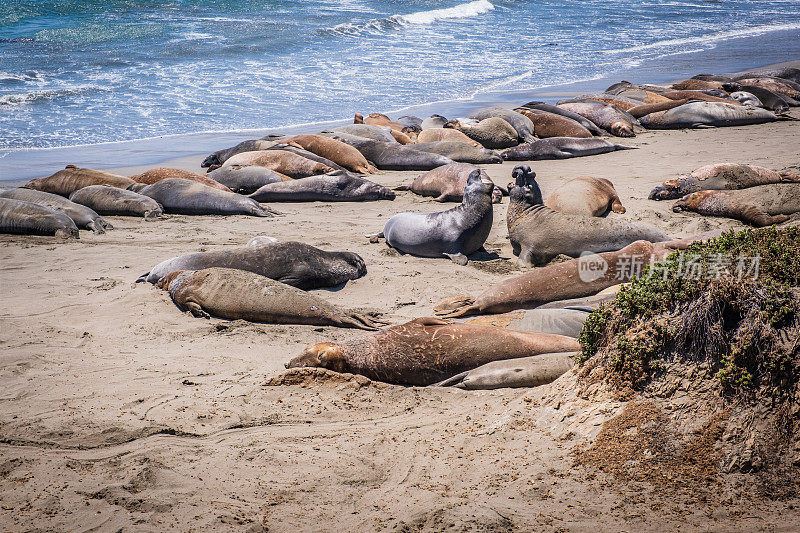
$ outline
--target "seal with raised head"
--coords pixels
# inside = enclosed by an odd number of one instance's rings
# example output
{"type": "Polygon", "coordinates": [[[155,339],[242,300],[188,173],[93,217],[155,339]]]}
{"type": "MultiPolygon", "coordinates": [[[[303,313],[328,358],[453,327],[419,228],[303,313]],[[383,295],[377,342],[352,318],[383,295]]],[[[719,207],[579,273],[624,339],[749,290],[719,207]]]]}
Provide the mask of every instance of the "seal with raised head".
{"type": "MultiPolygon", "coordinates": [[[[163,208],[156,200],[132,191],[106,185],[93,185],[77,190],[69,196],[71,201],[90,208],[102,215],[130,216],[143,217],[148,220],[160,217],[163,213],[163,208]]],[[[137,184],[141,187],[145,185],[137,184]]]]}
{"type": "Polygon", "coordinates": [[[651,191],[648,198],[652,200],[660,200],[677,199],[691,193],[703,190],[734,190],[775,183],[800,181],[800,176],[788,171],[778,172],[759,166],[740,164],[718,163],[704,166],[696,169],[687,175],[680,175],[657,186],[651,191]]]}
{"type": "Polygon", "coordinates": [[[256,246],[249,246],[230,248],[218,251],[198,252],[186,254],[163,261],[137,279],[137,282],[149,282],[154,284],[169,273],[179,270],[200,270],[213,267],[232,268],[252,272],[305,290],[323,288],[335,287],[354,279],[358,279],[366,274],[366,266],[360,255],[350,252],[330,252],[296,241],[285,242],[263,242],[256,246]]]}
{"type": "Polygon", "coordinates": [[[451,120],[444,124],[443,128],[451,128],[463,133],[468,137],[476,141],[486,148],[491,149],[507,148],[518,144],[518,134],[508,121],[500,117],[490,117],[480,121],[477,124],[469,126],[461,124],[458,120],[451,120]]]}
{"type": "Polygon", "coordinates": [[[0,233],[13,234],[54,236],[79,239],[78,229],[72,219],[64,213],[48,207],[21,200],[0,197],[0,233]]]}
{"type": "Polygon", "coordinates": [[[282,213],[267,207],[262,206],[254,200],[236,193],[219,190],[193,181],[177,178],[168,178],[136,190],[142,195],[147,196],[157,201],[167,213],[190,215],[248,215],[262,217],[271,217],[282,213]]]}
{"type": "Polygon", "coordinates": [[[440,386],[449,386],[466,390],[490,390],[502,388],[526,388],[544,385],[554,381],[573,367],[575,357],[579,352],[568,352],[546,354],[491,362],[481,366],[456,375],[435,385],[440,386]]]}
{"type": "Polygon", "coordinates": [[[481,148],[477,148],[469,144],[459,141],[439,141],[435,142],[419,143],[408,145],[408,148],[441,155],[447,157],[456,162],[479,164],[495,164],[502,163],[503,160],[499,153],[489,149],[481,148]]]}
{"type": "Polygon", "coordinates": [[[604,178],[588,177],[578,177],[564,183],[549,195],[544,205],[556,211],[567,214],[590,216],[597,217],[605,215],[609,210],[618,213],[625,213],[626,209],[622,204],[618,194],[610,180],[604,178]]]}
{"type": "Polygon", "coordinates": [[[215,267],[196,271],[181,270],[172,272],[159,281],[158,285],[169,292],[174,302],[181,310],[191,312],[194,316],[208,318],[212,316],[226,319],[281,324],[303,324],[374,330],[385,324],[360,314],[341,310],[321,298],[289,285],[252,272],[236,269],[215,267]]]}
{"type": "Polygon", "coordinates": [[[692,128],[711,126],[718,127],[750,125],[776,121],[777,117],[772,113],[764,109],[747,107],[737,104],[714,102],[691,102],[669,110],[648,114],[640,119],[642,125],[649,129],[669,129],[692,128]]]}
{"type": "Polygon", "coordinates": [[[485,171],[469,163],[453,163],[436,168],[419,176],[409,185],[399,186],[394,190],[409,190],[421,196],[433,196],[436,202],[461,202],[469,175],[474,171],[479,171],[483,183],[491,183],[494,187],[492,194],[492,203],[498,203],[502,202],[503,190],[494,184],[485,171]]]}
{"type": "Polygon", "coordinates": [[[201,164],[201,167],[205,168],[218,165],[221,165],[234,155],[245,152],[265,150],[277,144],[275,140],[252,139],[243,141],[232,147],[224,149],[218,150],[207,156],[201,164]]]}
{"type": "Polygon", "coordinates": [[[477,111],[470,114],[470,118],[481,121],[488,118],[497,117],[504,119],[513,127],[517,134],[519,142],[530,142],[535,140],[534,133],[534,126],[529,118],[512,110],[499,107],[488,107],[477,111]]]}
{"type": "Polygon", "coordinates": [[[594,137],[590,138],[551,137],[538,140],[532,143],[524,143],[500,152],[503,159],[509,161],[524,161],[562,159],[595,155],[620,150],[635,149],[635,147],[613,143],[601,138],[594,137]]]}
{"type": "Polygon", "coordinates": [[[381,170],[430,170],[439,166],[454,163],[451,159],[442,155],[413,149],[399,144],[376,141],[339,132],[335,132],[331,136],[353,146],[358,150],[372,163],[381,170]]]}
{"type": "Polygon", "coordinates": [[[233,191],[242,194],[250,194],[266,184],[284,181],[289,181],[293,178],[289,177],[267,168],[255,165],[227,165],[219,168],[211,172],[209,176],[213,179],[225,185],[233,191]]]}
{"type": "Polygon", "coordinates": [[[81,229],[88,229],[97,234],[103,233],[107,230],[113,229],[112,225],[91,208],[78,204],[59,195],[25,188],[14,188],[0,191],[0,197],[30,202],[62,212],[71,218],[77,227],[81,229]]]}
{"type": "Polygon", "coordinates": [[[477,148],[485,148],[479,142],[472,139],[462,132],[455,129],[441,127],[443,128],[433,128],[424,130],[418,135],[417,140],[418,143],[424,143],[444,141],[455,141],[465,143],[477,148]]]}
{"type": "Polygon", "coordinates": [[[678,200],[673,206],[673,212],[693,211],[703,215],[724,217],[737,219],[757,227],[779,224],[788,220],[790,215],[800,211],[800,183],[778,183],[774,184],[762,185],[739,190],[705,190],[692,193],[678,200]]]}
{"type": "Polygon", "coordinates": [[[581,115],[555,105],[539,101],[531,101],[521,106],[521,107],[535,110],[539,110],[559,115],[573,120],[577,122],[596,136],[600,136],[608,133],[600,128],[594,123],[585,117],[581,115]]]}
{"type": "Polygon", "coordinates": [[[136,182],[127,177],[97,170],[76,167],[75,165],[67,165],[64,170],[59,171],[48,177],[30,180],[23,186],[27,188],[67,196],[79,189],[92,185],[108,185],[123,189],[136,182]]]}
{"type": "Polygon", "coordinates": [[[618,137],[635,137],[634,127],[639,125],[637,120],[626,112],[612,105],[597,101],[584,101],[582,102],[569,102],[559,103],[558,107],[578,114],[583,116],[598,126],[618,137]]]}
{"type": "Polygon", "coordinates": [[[211,187],[225,191],[232,192],[230,188],[223,184],[218,182],[209,176],[200,174],[186,170],[174,168],[158,168],[151,169],[139,174],[130,177],[138,183],[149,185],[168,178],[178,178],[191,180],[211,187]]]}
{"type": "Polygon", "coordinates": [[[263,186],[253,193],[249,197],[259,202],[295,202],[318,201],[339,201],[343,202],[352,201],[392,200],[396,197],[393,191],[381,185],[345,171],[337,171],[327,174],[268,184],[263,186]]]}
{"type": "Polygon", "coordinates": [[[402,252],[425,257],[441,257],[446,256],[458,264],[463,265],[467,264],[467,256],[481,249],[490,232],[493,218],[492,200],[491,196],[495,185],[482,182],[479,169],[470,172],[464,192],[462,204],[447,211],[435,213],[416,213],[408,212],[395,215],[386,224],[383,231],[375,237],[385,237],[387,245],[402,252]]]}
{"type": "Polygon", "coordinates": [[[638,240],[657,242],[670,240],[668,236],[653,227],[633,222],[559,213],[545,206],[533,171],[526,165],[519,165],[511,172],[516,184],[509,190],[510,198],[507,217],[507,224],[513,251],[518,256],[520,265],[544,265],[561,253],[575,258],[586,252],[596,253],[619,250],[638,240]]]}
{"type": "Polygon", "coordinates": [[[533,356],[545,353],[576,351],[580,349],[576,339],[552,334],[518,332],[492,326],[451,323],[436,318],[424,317],[363,336],[337,343],[326,342],[313,345],[287,363],[286,368],[321,367],[336,371],[360,374],[374,380],[406,385],[424,386],[434,384],[455,375],[493,361],[533,356]]]}
{"type": "Polygon", "coordinates": [[[590,131],[574,120],[564,116],[545,111],[523,108],[519,108],[515,110],[524,115],[530,119],[534,125],[536,136],[540,138],[561,137],[590,138],[593,134],[590,131]]]}
{"type": "Polygon", "coordinates": [[[349,171],[366,174],[377,172],[377,169],[371,165],[358,150],[347,144],[332,138],[320,135],[310,135],[298,135],[285,140],[287,144],[294,145],[314,153],[332,161],[349,171]]]}
{"type": "Polygon", "coordinates": [[[223,166],[238,165],[253,165],[262,166],[293,178],[300,178],[330,172],[336,169],[329,166],[285,150],[259,150],[261,151],[243,152],[232,156],[226,160],[223,166]]]}

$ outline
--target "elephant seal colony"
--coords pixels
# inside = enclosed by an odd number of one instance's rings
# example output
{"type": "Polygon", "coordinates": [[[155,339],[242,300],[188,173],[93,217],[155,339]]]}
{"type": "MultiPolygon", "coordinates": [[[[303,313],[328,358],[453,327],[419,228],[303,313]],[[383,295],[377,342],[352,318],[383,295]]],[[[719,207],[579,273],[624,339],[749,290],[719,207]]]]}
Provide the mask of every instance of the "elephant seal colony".
{"type": "Polygon", "coordinates": [[[91,185],[80,189],[70,194],[70,201],[90,208],[102,215],[132,216],[143,217],[147,219],[159,218],[163,213],[163,207],[155,200],[149,197],[129,190],[121,189],[107,185],[91,185]]]}
{"type": "Polygon", "coordinates": [[[51,208],[62,212],[72,219],[78,228],[91,230],[95,233],[103,233],[107,230],[113,229],[112,225],[92,209],[55,194],[24,188],[17,188],[0,191],[0,197],[24,201],[51,208]]]}
{"type": "Polygon", "coordinates": [[[78,228],[70,217],[63,212],[41,205],[25,201],[8,198],[0,198],[0,232],[4,233],[52,236],[67,238],[79,238],[78,228]]]}
{"type": "Polygon", "coordinates": [[[673,206],[673,212],[692,211],[703,215],[733,218],[757,227],[761,227],[785,222],[790,219],[789,215],[800,212],[800,183],[774,183],[766,185],[760,185],[738,190],[704,190],[692,193],[675,202],[673,206]]]}

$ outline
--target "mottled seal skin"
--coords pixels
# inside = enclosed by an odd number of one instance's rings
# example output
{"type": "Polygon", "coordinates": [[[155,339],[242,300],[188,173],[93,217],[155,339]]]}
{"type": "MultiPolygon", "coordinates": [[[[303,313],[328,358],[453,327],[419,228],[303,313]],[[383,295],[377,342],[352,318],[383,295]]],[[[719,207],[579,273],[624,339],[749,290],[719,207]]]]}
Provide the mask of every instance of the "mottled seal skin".
{"type": "Polygon", "coordinates": [[[503,159],[509,161],[525,161],[561,159],[588,156],[611,152],[617,150],[636,149],[634,147],[617,144],[597,137],[588,138],[552,137],[529,143],[525,143],[501,152],[503,159]]]}
{"type": "Polygon", "coordinates": [[[93,185],[78,190],[70,195],[70,200],[74,202],[88,207],[102,215],[130,216],[143,217],[148,220],[160,217],[163,213],[163,208],[157,201],[149,197],[127,190],[105,185],[93,185]]]}
{"type": "Polygon", "coordinates": [[[520,165],[514,168],[512,175],[515,179],[515,186],[509,191],[510,199],[507,217],[507,224],[513,251],[518,256],[520,265],[544,265],[561,253],[574,258],[585,252],[596,253],[619,250],[638,240],[657,242],[670,240],[668,236],[656,229],[646,225],[632,222],[559,213],[543,205],[541,192],[535,180],[535,173],[526,165],[520,165]]]}
{"type": "Polygon", "coordinates": [[[329,174],[282,182],[278,182],[265,185],[253,193],[249,197],[259,202],[284,202],[327,201],[361,201],[392,200],[396,197],[393,191],[383,186],[345,171],[337,171],[329,174]]]}
{"type": "Polygon", "coordinates": [[[465,143],[477,148],[485,148],[479,142],[472,139],[462,132],[455,129],[447,128],[431,128],[423,131],[418,135],[417,140],[418,143],[424,143],[444,141],[455,141],[465,143]]]}
{"type": "Polygon", "coordinates": [[[363,154],[365,158],[381,170],[429,170],[454,162],[450,158],[437,154],[414,149],[394,143],[381,142],[337,132],[332,134],[334,138],[353,146],[363,154]]]}
{"type": "Polygon", "coordinates": [[[169,273],[179,270],[200,270],[213,267],[232,268],[255,273],[305,290],[334,287],[366,275],[366,265],[360,256],[351,252],[329,252],[300,242],[288,241],[286,242],[265,242],[255,246],[238,247],[217,251],[191,253],[169,259],[158,264],[149,272],[139,277],[136,282],[149,282],[154,284],[169,273]]]}
{"type": "Polygon", "coordinates": [[[59,171],[48,177],[30,180],[23,186],[26,188],[67,196],[79,189],[92,185],[108,185],[124,189],[136,182],[127,177],[97,170],[82,168],[71,165],[67,165],[64,170],[59,171]]]}
{"type": "Polygon", "coordinates": [[[711,126],[718,127],[750,125],[776,121],[777,117],[772,113],[764,109],[752,108],[735,104],[715,102],[691,102],[670,110],[647,115],[641,118],[642,125],[649,129],[669,129],[692,128],[711,126]]]}
{"type": "Polygon", "coordinates": [[[78,229],[73,220],[64,213],[51,208],[25,201],[8,198],[0,198],[0,233],[12,234],[53,236],[79,239],[78,229]]]}
{"type": "Polygon", "coordinates": [[[213,166],[221,165],[234,155],[245,152],[265,150],[277,144],[275,140],[252,139],[243,141],[232,147],[224,149],[218,150],[207,156],[201,164],[202,169],[213,166]]]}
{"type": "Polygon", "coordinates": [[[782,95],[777,94],[767,89],[760,87],[740,84],[737,82],[725,83],[726,90],[733,92],[745,91],[750,93],[757,97],[761,103],[763,108],[777,113],[786,113],[790,106],[790,99],[782,95]]]}
{"type": "Polygon", "coordinates": [[[577,122],[569,118],[549,112],[524,108],[518,108],[516,111],[524,115],[530,119],[534,125],[534,128],[537,138],[561,137],[591,138],[592,134],[590,131],[577,122]]]}
{"type": "Polygon", "coordinates": [[[522,105],[521,107],[535,110],[539,110],[548,112],[566,117],[576,121],[596,136],[606,135],[607,133],[596,125],[596,124],[585,117],[581,115],[555,105],[539,101],[533,101],[522,105]]]}
{"type": "Polygon", "coordinates": [[[347,144],[332,138],[319,135],[298,135],[285,140],[285,142],[291,145],[296,145],[302,149],[307,150],[332,161],[350,171],[365,174],[369,174],[377,172],[376,168],[369,164],[362,154],[355,148],[347,144]]]}
{"type": "Polygon", "coordinates": [[[678,100],[674,100],[666,99],[666,102],[661,102],[641,105],[630,109],[628,111],[633,117],[638,119],[649,114],[669,110],[681,106],[693,100],[689,98],[678,100]]]}
{"type": "Polygon", "coordinates": [[[200,183],[178,178],[168,178],[147,186],[139,191],[142,195],[147,196],[157,201],[164,209],[168,213],[188,215],[248,215],[262,217],[271,217],[282,213],[260,205],[255,200],[236,193],[224,191],[206,186],[200,183]]]}
{"type": "Polygon", "coordinates": [[[423,196],[433,196],[436,202],[461,202],[468,178],[473,171],[478,170],[482,181],[493,185],[492,203],[501,203],[504,192],[501,188],[495,185],[485,171],[469,163],[451,163],[437,168],[417,177],[410,186],[400,186],[394,190],[410,190],[416,194],[423,196]]]}
{"type": "Polygon", "coordinates": [[[436,384],[436,386],[448,386],[466,390],[492,390],[502,388],[528,388],[544,385],[554,381],[573,367],[575,357],[579,352],[545,354],[508,360],[494,361],[481,366],[456,375],[448,379],[436,384]]]}
{"type": "Polygon", "coordinates": [[[263,150],[259,151],[243,152],[232,156],[226,160],[223,166],[238,165],[255,165],[264,167],[295,179],[330,172],[336,169],[328,165],[320,163],[285,150],[263,150]]]}
{"type": "Polygon", "coordinates": [[[272,183],[291,180],[292,178],[289,177],[264,167],[253,165],[227,165],[219,168],[211,172],[209,176],[220,183],[224,184],[234,192],[241,194],[249,194],[254,192],[263,186],[272,183]]]}
{"type": "Polygon", "coordinates": [[[787,80],[782,80],[778,78],[762,77],[755,77],[751,78],[741,78],[736,80],[736,83],[745,86],[752,86],[759,87],[788,98],[796,100],[800,95],[800,84],[795,83],[787,80]]]}
{"type": "Polygon", "coordinates": [[[748,105],[754,107],[763,107],[763,103],[753,94],[745,91],[735,91],[730,94],[731,98],[743,105],[748,105]]]}
{"type": "Polygon", "coordinates": [[[438,114],[434,114],[429,117],[423,120],[421,126],[423,131],[428,129],[439,128],[443,128],[448,121],[448,119],[438,114]]]}
{"type": "Polygon", "coordinates": [[[491,229],[493,214],[491,195],[494,188],[493,184],[483,182],[477,169],[470,173],[464,193],[462,204],[452,209],[443,212],[426,214],[420,213],[401,213],[392,217],[386,224],[382,233],[377,237],[385,237],[387,245],[402,252],[425,257],[441,257],[446,256],[458,264],[463,265],[467,264],[467,256],[479,250],[483,245],[491,229]]]}
{"type": "Polygon", "coordinates": [[[478,142],[484,147],[488,149],[498,149],[505,148],[517,145],[519,141],[517,132],[508,121],[500,117],[489,117],[471,126],[461,124],[458,120],[452,120],[445,123],[443,128],[451,128],[463,133],[468,137],[478,142]]]}
{"type": "Polygon", "coordinates": [[[605,178],[587,177],[577,177],[563,184],[550,194],[544,205],[560,213],[597,217],[605,215],[609,210],[618,213],[625,213],[626,209],[622,204],[618,194],[611,182],[605,178]]]}
{"type": "Polygon", "coordinates": [[[383,128],[375,126],[363,124],[352,124],[348,125],[342,126],[333,129],[332,131],[335,132],[344,133],[371,140],[392,143],[397,143],[397,141],[389,132],[390,128],[386,127],[383,128]]]}
{"type": "Polygon", "coordinates": [[[580,349],[577,340],[557,335],[517,332],[492,326],[452,323],[435,318],[422,317],[407,323],[339,343],[326,342],[313,345],[287,363],[286,368],[321,367],[335,371],[359,374],[374,380],[404,385],[427,386],[493,361],[526,357],[546,353],[576,351],[580,349]]]}
{"type": "Polygon", "coordinates": [[[559,103],[558,107],[581,115],[612,134],[619,137],[635,137],[634,126],[638,124],[634,118],[624,111],[619,109],[612,105],[597,101],[586,101],[582,102],[571,102],[559,103]]]}
{"type": "Polygon", "coordinates": [[[294,287],[248,271],[226,268],[210,268],[197,271],[180,270],[170,273],[159,281],[158,285],[169,292],[174,302],[181,310],[191,312],[194,316],[208,318],[212,316],[232,320],[242,319],[246,321],[282,324],[302,324],[376,330],[383,323],[362,315],[341,310],[321,298],[294,287]]]}
{"type": "Polygon", "coordinates": [[[504,119],[514,128],[517,133],[519,142],[530,142],[535,140],[534,133],[534,126],[529,118],[512,110],[499,107],[489,107],[477,111],[470,114],[470,118],[478,120],[483,120],[488,118],[497,117],[504,119]]]}
{"type": "Polygon", "coordinates": [[[408,148],[441,155],[446,157],[456,162],[479,164],[501,164],[503,160],[499,153],[485,148],[477,148],[469,144],[458,141],[439,141],[437,142],[418,143],[409,145],[408,148]]]}
{"type": "Polygon", "coordinates": [[[97,234],[105,233],[105,231],[113,229],[112,225],[104,219],[96,212],[90,208],[76,203],[56,194],[24,188],[14,188],[0,191],[0,197],[24,201],[51,208],[64,213],[71,218],[78,228],[90,230],[97,234]]]}
{"type": "Polygon", "coordinates": [[[673,206],[673,212],[693,211],[706,216],[717,216],[737,219],[757,227],[761,227],[784,222],[789,220],[789,215],[800,211],[800,183],[779,183],[777,184],[761,185],[740,190],[706,190],[692,193],[678,200],[673,206]]]}
{"type": "Polygon", "coordinates": [[[218,182],[210,177],[186,170],[174,168],[155,168],[130,177],[135,181],[147,185],[153,184],[161,180],[169,178],[178,178],[191,180],[223,191],[232,192],[230,188],[218,182]]]}
{"type": "Polygon", "coordinates": [[[664,182],[653,189],[650,193],[648,198],[652,200],[660,200],[677,199],[694,192],[705,190],[734,190],[775,183],[800,181],[800,176],[790,172],[778,172],[758,166],[741,164],[718,163],[704,166],[694,170],[689,175],[682,175],[664,182]]]}

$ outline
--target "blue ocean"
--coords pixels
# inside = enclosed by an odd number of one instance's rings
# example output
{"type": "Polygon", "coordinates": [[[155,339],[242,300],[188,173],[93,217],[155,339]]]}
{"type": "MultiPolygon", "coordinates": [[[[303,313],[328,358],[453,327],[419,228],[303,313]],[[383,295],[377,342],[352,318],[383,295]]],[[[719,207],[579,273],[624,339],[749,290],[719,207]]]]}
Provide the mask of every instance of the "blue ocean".
{"type": "Polygon", "coordinates": [[[478,0],[469,2],[420,0],[308,0],[303,2],[210,0],[83,0],[4,0],[0,12],[0,178],[9,179],[44,173],[36,156],[55,149],[70,162],[108,167],[153,157],[151,147],[132,143],[123,160],[97,161],[95,145],[171,136],[170,154],[200,152],[212,132],[236,133],[347,119],[357,112],[391,112],[438,102],[458,102],[507,100],[511,94],[533,94],[549,87],[627,77],[656,83],[703,71],[723,72],[800,58],[800,0],[616,0],[478,0]],[[85,161],[80,154],[94,154],[85,161]]]}

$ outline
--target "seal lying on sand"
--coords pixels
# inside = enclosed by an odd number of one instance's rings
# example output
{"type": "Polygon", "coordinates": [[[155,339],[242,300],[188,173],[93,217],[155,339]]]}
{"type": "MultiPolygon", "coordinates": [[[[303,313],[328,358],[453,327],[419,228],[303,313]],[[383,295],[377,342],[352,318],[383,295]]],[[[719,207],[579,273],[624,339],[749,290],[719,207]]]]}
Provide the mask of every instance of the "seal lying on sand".
{"type": "Polygon", "coordinates": [[[226,160],[223,166],[238,165],[253,165],[262,166],[293,178],[299,178],[331,172],[335,169],[327,165],[309,159],[285,150],[260,150],[262,151],[244,152],[235,155],[226,160]]]}
{"type": "Polygon", "coordinates": [[[594,123],[585,117],[581,115],[555,105],[539,101],[533,101],[522,105],[521,107],[535,110],[539,110],[563,116],[577,122],[592,133],[593,135],[598,136],[608,134],[594,123]]]}
{"type": "Polygon", "coordinates": [[[678,200],[673,206],[673,212],[693,211],[703,215],[727,217],[737,219],[757,227],[761,227],[784,222],[789,220],[789,215],[800,211],[800,183],[778,183],[777,184],[761,185],[740,190],[706,190],[692,193],[678,200]]]}
{"type": "Polygon", "coordinates": [[[444,141],[454,141],[466,143],[476,148],[485,148],[479,142],[472,139],[462,132],[456,129],[448,128],[433,128],[431,129],[424,130],[417,136],[417,143],[424,143],[444,141]]]}
{"type": "Polygon", "coordinates": [[[448,119],[440,115],[436,114],[432,114],[431,116],[423,120],[421,124],[422,130],[424,131],[428,129],[439,128],[443,128],[448,121],[448,119]]]}
{"type": "Polygon", "coordinates": [[[25,201],[8,198],[0,198],[0,233],[53,236],[79,239],[78,229],[73,220],[64,213],[51,208],[25,201]]]}
{"type": "Polygon", "coordinates": [[[349,252],[328,252],[300,242],[289,241],[285,242],[262,243],[257,246],[240,247],[217,251],[189,253],[161,262],[149,272],[139,277],[136,282],[149,282],[154,284],[169,273],[178,270],[200,270],[213,267],[234,268],[255,273],[305,290],[338,286],[350,280],[359,278],[366,274],[366,265],[359,255],[349,252]]]}
{"type": "Polygon", "coordinates": [[[321,367],[336,371],[360,374],[374,380],[407,385],[424,386],[436,383],[455,375],[493,361],[525,357],[546,353],[576,351],[580,349],[576,339],[557,335],[519,332],[491,326],[451,323],[435,318],[425,317],[364,336],[337,343],[326,342],[313,345],[287,363],[286,368],[309,367],[321,367]]]}
{"type": "Polygon", "coordinates": [[[529,118],[514,111],[499,107],[489,107],[477,111],[470,114],[470,118],[482,121],[489,118],[496,117],[504,119],[513,127],[517,134],[519,142],[531,142],[535,140],[534,133],[534,126],[529,118]]]}
{"type": "Polygon", "coordinates": [[[410,190],[416,194],[423,196],[433,196],[436,202],[461,202],[468,178],[473,171],[478,170],[482,181],[486,183],[491,183],[494,187],[492,194],[492,203],[498,203],[502,202],[503,190],[494,184],[486,172],[471,164],[465,163],[452,163],[437,168],[417,177],[411,184],[398,187],[394,190],[410,190]]]}
{"type": "Polygon", "coordinates": [[[296,145],[302,149],[307,150],[332,161],[346,169],[353,172],[367,174],[377,172],[376,168],[369,164],[362,154],[355,148],[347,144],[332,138],[320,135],[297,135],[283,141],[291,145],[296,145]]]}
{"type": "Polygon", "coordinates": [[[524,115],[530,119],[534,125],[536,136],[540,138],[561,137],[590,138],[593,134],[587,129],[577,122],[564,116],[544,111],[524,108],[519,108],[515,110],[524,115]]]}
{"type": "Polygon", "coordinates": [[[743,91],[751,94],[758,98],[761,103],[761,107],[779,114],[786,113],[791,105],[797,105],[796,101],[783,95],[775,93],[762,87],[747,85],[742,85],[737,82],[725,83],[725,88],[732,92],[739,92],[743,91]]]}
{"type": "Polygon", "coordinates": [[[395,199],[395,193],[388,188],[345,171],[338,171],[328,174],[269,184],[263,186],[248,197],[260,202],[333,201],[358,201],[391,200],[395,199]]]}
{"type": "Polygon", "coordinates": [[[562,185],[550,194],[544,204],[551,209],[562,213],[597,217],[605,215],[609,210],[618,213],[625,213],[626,211],[612,183],[605,178],[585,177],[579,177],[571,180],[562,185]]]}
{"type": "Polygon", "coordinates": [[[67,165],[64,170],[59,171],[48,177],[30,180],[23,186],[27,188],[67,196],[79,189],[92,185],[108,185],[124,189],[136,182],[127,177],[96,170],[76,167],[75,165],[67,165]]]}
{"type": "Polygon", "coordinates": [[[62,212],[72,219],[78,228],[90,230],[97,234],[113,229],[112,225],[104,219],[96,212],[88,207],[73,202],[59,195],[25,188],[14,188],[0,191],[0,197],[24,201],[51,208],[62,212]]]}
{"type": "Polygon", "coordinates": [[[496,149],[512,147],[519,143],[517,131],[506,120],[500,117],[490,117],[470,126],[461,124],[458,120],[452,120],[447,122],[443,127],[449,129],[454,129],[463,133],[468,137],[478,142],[484,147],[488,149],[496,149]]]}
{"type": "Polygon", "coordinates": [[[255,322],[286,324],[305,324],[374,330],[384,324],[359,314],[342,311],[321,298],[291,286],[251,272],[227,268],[210,268],[197,271],[180,270],[172,272],[157,282],[159,286],[169,291],[174,302],[181,310],[190,312],[195,316],[207,318],[211,316],[234,320],[239,319],[255,322]]]}
{"type": "Polygon", "coordinates": [[[92,185],[78,190],[70,195],[70,200],[90,208],[102,215],[133,216],[151,219],[160,217],[163,213],[163,208],[156,200],[135,192],[106,185],[92,185]]]}
{"type": "Polygon", "coordinates": [[[439,257],[446,256],[458,264],[463,265],[467,264],[467,256],[479,250],[483,245],[491,229],[493,216],[491,195],[494,188],[494,184],[482,182],[479,170],[470,172],[464,192],[462,204],[452,209],[443,212],[426,214],[420,213],[401,213],[392,217],[385,225],[383,232],[379,233],[374,240],[385,236],[387,245],[402,252],[425,257],[439,257]]]}
{"type": "Polygon", "coordinates": [[[232,192],[231,189],[208,176],[181,169],[173,168],[155,168],[130,177],[135,181],[144,184],[153,184],[161,180],[169,178],[178,178],[191,180],[223,191],[232,192]]]}
{"type": "Polygon", "coordinates": [[[642,125],[649,129],[667,129],[694,128],[706,126],[720,127],[750,125],[776,121],[777,117],[772,113],[764,109],[746,107],[736,104],[712,102],[691,102],[669,110],[652,113],[641,118],[642,125]]]}
{"type": "Polygon", "coordinates": [[[255,151],[265,150],[275,145],[276,141],[272,140],[252,139],[243,141],[232,147],[224,149],[218,150],[207,156],[201,164],[201,168],[205,168],[223,164],[231,157],[239,153],[255,151]]]}
{"type": "Polygon", "coordinates": [[[506,161],[525,161],[542,160],[563,159],[601,154],[619,150],[633,149],[637,148],[613,143],[601,138],[586,138],[552,137],[529,143],[525,143],[503,151],[501,155],[506,161]]]}
{"type": "Polygon", "coordinates": [[[219,168],[211,172],[209,176],[228,187],[234,192],[242,194],[250,194],[266,184],[291,180],[291,178],[267,168],[255,165],[227,165],[219,168]]]}
{"type": "Polygon", "coordinates": [[[474,369],[463,372],[436,384],[436,386],[449,386],[466,390],[489,390],[503,388],[516,388],[541,386],[552,382],[572,368],[577,352],[543,354],[534,356],[490,362],[474,369]]]}
{"type": "Polygon", "coordinates": [[[789,172],[777,172],[763,167],[740,164],[719,163],[704,166],[694,170],[689,175],[681,176],[668,180],[654,188],[650,193],[648,198],[652,200],[664,200],[680,198],[691,193],[703,190],[734,190],[775,183],[800,181],[800,176],[789,172]]]}
{"type": "Polygon", "coordinates": [[[751,93],[744,91],[735,91],[730,94],[731,98],[743,105],[748,105],[754,107],[763,107],[763,103],[756,96],[751,93]]]}
{"type": "Polygon", "coordinates": [[[240,194],[218,190],[199,183],[178,178],[170,178],[159,181],[155,184],[146,186],[138,191],[142,195],[150,197],[162,205],[166,212],[187,215],[247,215],[263,217],[270,217],[282,214],[270,208],[261,206],[254,200],[240,194]]]}
{"type": "Polygon", "coordinates": [[[428,170],[454,162],[450,158],[437,154],[414,149],[394,143],[375,141],[347,134],[333,132],[332,137],[353,146],[363,154],[369,161],[382,170],[428,170]]]}
{"type": "Polygon", "coordinates": [[[668,236],[652,227],[632,222],[559,213],[543,205],[541,192],[535,180],[535,173],[526,165],[518,165],[512,172],[516,184],[509,190],[510,200],[507,217],[507,225],[513,250],[521,265],[539,265],[547,263],[560,253],[575,258],[585,252],[602,252],[619,250],[638,240],[657,242],[670,240],[668,236]]]}
{"type": "Polygon", "coordinates": [[[612,134],[619,137],[635,137],[634,125],[638,125],[635,118],[632,117],[627,113],[609,104],[596,101],[585,101],[581,102],[569,102],[559,103],[558,107],[581,115],[612,134]]]}
{"type": "Polygon", "coordinates": [[[788,80],[796,83],[800,83],[800,69],[793,67],[765,67],[741,73],[733,77],[733,80],[740,79],[769,76],[788,80]]]}
{"type": "Polygon", "coordinates": [[[445,156],[456,162],[479,164],[485,164],[502,163],[503,160],[499,153],[492,150],[481,148],[477,148],[469,144],[458,141],[437,141],[439,142],[419,143],[407,145],[409,148],[445,156]]]}
{"type": "MultiPolygon", "coordinates": [[[[350,124],[343,126],[337,127],[332,130],[334,132],[344,133],[376,141],[393,143],[397,143],[396,139],[389,133],[390,129],[387,127],[383,128],[376,126],[361,124],[350,124]]],[[[321,132],[324,133],[331,133],[329,132],[321,132]]]]}
{"type": "Polygon", "coordinates": [[[664,102],[645,104],[631,108],[628,112],[635,118],[640,118],[649,114],[672,109],[685,104],[691,101],[691,99],[687,98],[686,99],[676,100],[672,100],[666,99],[669,101],[664,102]]]}

